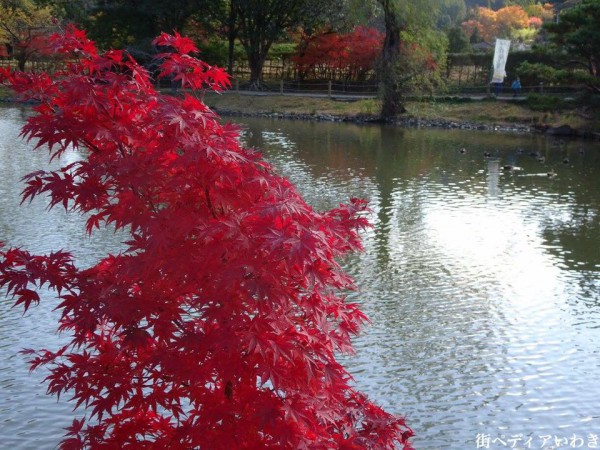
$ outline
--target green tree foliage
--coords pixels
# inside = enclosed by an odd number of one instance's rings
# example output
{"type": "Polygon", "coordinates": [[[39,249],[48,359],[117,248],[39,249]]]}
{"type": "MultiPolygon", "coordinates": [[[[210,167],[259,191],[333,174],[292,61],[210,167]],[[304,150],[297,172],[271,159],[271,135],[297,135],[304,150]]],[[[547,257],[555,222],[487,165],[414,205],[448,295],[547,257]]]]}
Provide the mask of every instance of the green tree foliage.
{"type": "MultiPolygon", "coordinates": [[[[167,2],[160,0],[105,0],[101,1],[89,2],[82,1],[78,8],[71,5],[71,12],[75,17],[83,15],[81,20],[88,30],[91,36],[103,47],[111,47],[122,48],[130,46],[143,47],[148,47],[151,39],[162,31],[181,32],[190,18],[195,15],[205,14],[212,10],[217,0],[174,0],[167,2]]],[[[62,0],[51,0],[57,4],[66,3],[62,0]]]]}
{"type": "Polygon", "coordinates": [[[448,53],[459,53],[468,52],[470,49],[470,44],[469,39],[461,27],[456,26],[451,28],[447,30],[448,46],[448,53]]]}
{"type": "MultiPolygon", "coordinates": [[[[517,67],[517,72],[525,84],[537,84],[541,82],[551,84],[578,84],[586,86],[591,92],[598,93],[600,89],[600,76],[598,63],[600,56],[600,35],[598,31],[600,23],[600,0],[568,0],[561,2],[554,2],[553,6],[560,15],[558,21],[549,22],[546,16],[543,28],[547,41],[547,45],[536,47],[535,51],[528,60],[520,63],[517,67]]],[[[544,4],[545,12],[552,11],[548,4],[544,4]]]]}
{"type": "Polygon", "coordinates": [[[379,13],[377,2],[372,2],[361,0],[346,0],[345,4],[346,4],[344,15],[350,27],[358,25],[369,26],[375,26],[378,21],[379,13]]]}
{"type": "Polygon", "coordinates": [[[421,51],[427,48],[426,43],[435,43],[440,47],[445,49],[445,37],[442,32],[437,34],[437,40],[432,30],[439,13],[439,2],[432,0],[412,0],[408,1],[390,0],[377,0],[383,11],[386,34],[383,46],[380,67],[382,105],[381,114],[382,118],[388,119],[405,112],[403,93],[407,88],[407,83],[423,76],[427,72],[434,73],[435,63],[433,51],[429,56],[421,51]],[[412,36],[412,42],[406,42],[407,36],[412,36]],[[408,58],[415,57],[420,53],[422,57],[415,59],[408,58]]]}
{"type": "Polygon", "coordinates": [[[497,8],[505,6],[505,1],[503,0],[466,0],[465,2],[468,9],[469,9],[477,7],[484,7],[491,8],[495,7],[497,8]]]}
{"type": "Polygon", "coordinates": [[[582,0],[578,5],[564,10],[560,15],[560,20],[556,23],[546,23],[543,28],[547,31],[550,42],[556,46],[556,54],[564,66],[582,68],[586,73],[585,82],[588,87],[596,92],[600,92],[600,0],[582,0]]]}
{"type": "Polygon", "coordinates": [[[441,0],[439,6],[440,9],[437,24],[438,28],[443,29],[447,29],[456,26],[466,18],[467,10],[466,5],[464,0],[441,0]]]}
{"type": "Polygon", "coordinates": [[[402,46],[401,44],[402,61],[400,72],[402,79],[401,87],[403,91],[409,92],[414,95],[432,95],[434,91],[442,90],[445,84],[442,78],[442,71],[445,66],[448,44],[446,33],[430,28],[423,28],[419,33],[401,32],[402,46]]]}
{"type": "Polygon", "coordinates": [[[91,11],[95,4],[95,2],[88,0],[35,0],[35,3],[40,6],[50,8],[55,16],[63,18],[66,21],[70,23],[77,23],[81,24],[85,23],[88,18],[91,11]]]}
{"type": "Polygon", "coordinates": [[[518,75],[523,79],[524,83],[532,85],[542,83],[551,83],[551,84],[564,82],[569,80],[570,76],[569,70],[559,69],[543,63],[533,63],[526,61],[518,66],[517,71],[518,75]]]}

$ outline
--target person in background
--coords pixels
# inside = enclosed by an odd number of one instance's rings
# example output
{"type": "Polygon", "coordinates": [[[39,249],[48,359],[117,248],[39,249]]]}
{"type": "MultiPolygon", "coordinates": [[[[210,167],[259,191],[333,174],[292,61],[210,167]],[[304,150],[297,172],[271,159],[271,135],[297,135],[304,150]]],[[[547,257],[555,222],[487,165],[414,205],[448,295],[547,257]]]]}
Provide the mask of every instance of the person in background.
{"type": "Polygon", "coordinates": [[[513,92],[513,97],[515,97],[520,93],[521,87],[520,79],[517,77],[513,82],[511,86],[511,88],[513,92]]]}
{"type": "Polygon", "coordinates": [[[496,82],[495,85],[495,94],[497,98],[500,94],[502,90],[502,83],[500,82],[496,82]]]}

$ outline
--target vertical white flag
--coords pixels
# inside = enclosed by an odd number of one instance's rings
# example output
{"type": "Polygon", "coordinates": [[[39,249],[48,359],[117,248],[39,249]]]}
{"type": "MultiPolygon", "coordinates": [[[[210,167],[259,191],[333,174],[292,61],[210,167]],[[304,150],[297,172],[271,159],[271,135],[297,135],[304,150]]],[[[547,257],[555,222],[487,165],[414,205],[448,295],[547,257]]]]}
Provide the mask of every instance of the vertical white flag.
{"type": "Polygon", "coordinates": [[[492,83],[502,83],[506,76],[505,67],[508,55],[511,42],[510,40],[502,39],[496,39],[495,51],[493,61],[493,72],[492,83]]]}

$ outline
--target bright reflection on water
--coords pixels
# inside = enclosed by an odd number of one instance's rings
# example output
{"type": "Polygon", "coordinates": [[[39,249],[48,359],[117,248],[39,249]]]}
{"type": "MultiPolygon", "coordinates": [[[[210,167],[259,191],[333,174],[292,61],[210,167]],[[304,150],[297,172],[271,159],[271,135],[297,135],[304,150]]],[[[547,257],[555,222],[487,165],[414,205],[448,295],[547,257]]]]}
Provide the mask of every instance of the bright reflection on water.
{"type": "Polygon", "coordinates": [[[600,146],[592,143],[552,141],[540,136],[530,136],[298,123],[248,121],[247,142],[263,149],[278,168],[293,180],[316,208],[331,207],[353,195],[369,199],[373,212],[371,218],[374,228],[365,234],[365,252],[347,262],[362,291],[355,296],[374,323],[355,343],[359,356],[346,360],[360,388],[392,412],[406,415],[417,436],[414,440],[416,449],[477,449],[477,435],[490,435],[490,448],[548,448],[547,435],[594,441],[590,434],[600,434],[600,381],[598,344],[600,336],[599,249],[600,146]],[[511,164],[524,170],[506,173],[502,167],[511,164]]]}
{"type": "MultiPolygon", "coordinates": [[[[373,323],[355,343],[359,355],[345,360],[361,390],[391,411],[405,416],[417,435],[413,442],[418,450],[475,449],[478,433],[504,439],[508,444],[490,444],[490,448],[552,448],[550,441],[541,447],[545,436],[589,438],[588,434],[600,434],[600,379],[598,346],[600,330],[599,248],[600,146],[585,142],[555,142],[542,137],[327,124],[246,120],[246,143],[262,149],[277,168],[294,182],[312,205],[319,209],[332,207],[354,196],[369,199],[373,228],[364,234],[365,252],[345,262],[362,290],[351,298],[360,302],[373,323]],[[501,168],[508,163],[524,168],[521,172],[505,173],[501,168]],[[544,164],[528,154],[535,152],[546,158],[544,164]]],[[[30,374],[18,349],[58,345],[53,311],[44,303],[23,318],[5,299],[0,314],[0,443],[17,449],[54,448],[72,415],[68,403],[44,396],[43,370],[30,374]]],[[[0,109],[0,240],[36,251],[64,248],[74,249],[81,264],[89,264],[108,251],[118,250],[119,238],[109,231],[90,240],[83,235],[82,218],[57,211],[46,212],[42,201],[18,208],[19,179],[23,174],[45,166],[45,153],[33,153],[17,137],[24,113],[14,108],[0,109]]]]}

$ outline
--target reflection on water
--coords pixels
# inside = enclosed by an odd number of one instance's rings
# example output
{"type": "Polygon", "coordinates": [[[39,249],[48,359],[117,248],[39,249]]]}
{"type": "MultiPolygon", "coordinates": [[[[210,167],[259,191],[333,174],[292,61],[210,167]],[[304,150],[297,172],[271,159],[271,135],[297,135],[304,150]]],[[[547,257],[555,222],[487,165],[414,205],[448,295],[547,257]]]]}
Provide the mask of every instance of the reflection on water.
{"type": "Polygon", "coordinates": [[[355,342],[359,356],[345,360],[362,390],[395,413],[406,414],[417,435],[414,442],[417,449],[477,448],[476,436],[489,435],[491,448],[507,448],[548,448],[547,435],[583,439],[600,433],[600,412],[596,405],[600,390],[598,339],[600,335],[599,248],[600,149],[596,144],[577,142],[557,143],[544,137],[296,123],[249,121],[249,143],[266,148],[268,156],[317,207],[331,207],[352,195],[370,199],[374,228],[365,234],[365,252],[347,261],[347,266],[357,279],[361,291],[356,295],[374,324],[355,342]],[[507,165],[524,169],[509,171],[507,165]]]}
{"type": "MultiPolygon", "coordinates": [[[[365,252],[344,262],[357,281],[361,291],[352,295],[374,322],[355,343],[359,354],[345,360],[361,390],[391,411],[406,415],[417,436],[414,441],[416,449],[475,449],[478,434],[500,439],[488,448],[551,448],[541,438],[547,436],[588,438],[589,434],[600,434],[600,412],[596,406],[600,391],[600,343],[599,247],[600,149],[596,144],[577,142],[554,142],[543,137],[292,122],[246,120],[244,138],[249,145],[261,148],[284,175],[289,176],[316,209],[331,208],[353,196],[369,199],[373,228],[364,233],[365,252]],[[506,165],[522,167],[522,171],[504,171],[506,165]]],[[[18,349],[56,344],[52,311],[41,306],[24,318],[7,306],[0,309],[0,440],[16,448],[52,448],[70,418],[70,407],[43,396],[42,373],[29,374],[18,349]]],[[[47,213],[41,201],[19,209],[17,180],[23,173],[42,167],[45,154],[32,154],[16,137],[22,118],[16,108],[0,109],[0,239],[38,251],[64,247],[76,249],[83,265],[118,247],[118,238],[110,232],[92,241],[82,236],[81,219],[55,211],[47,213]]]]}

